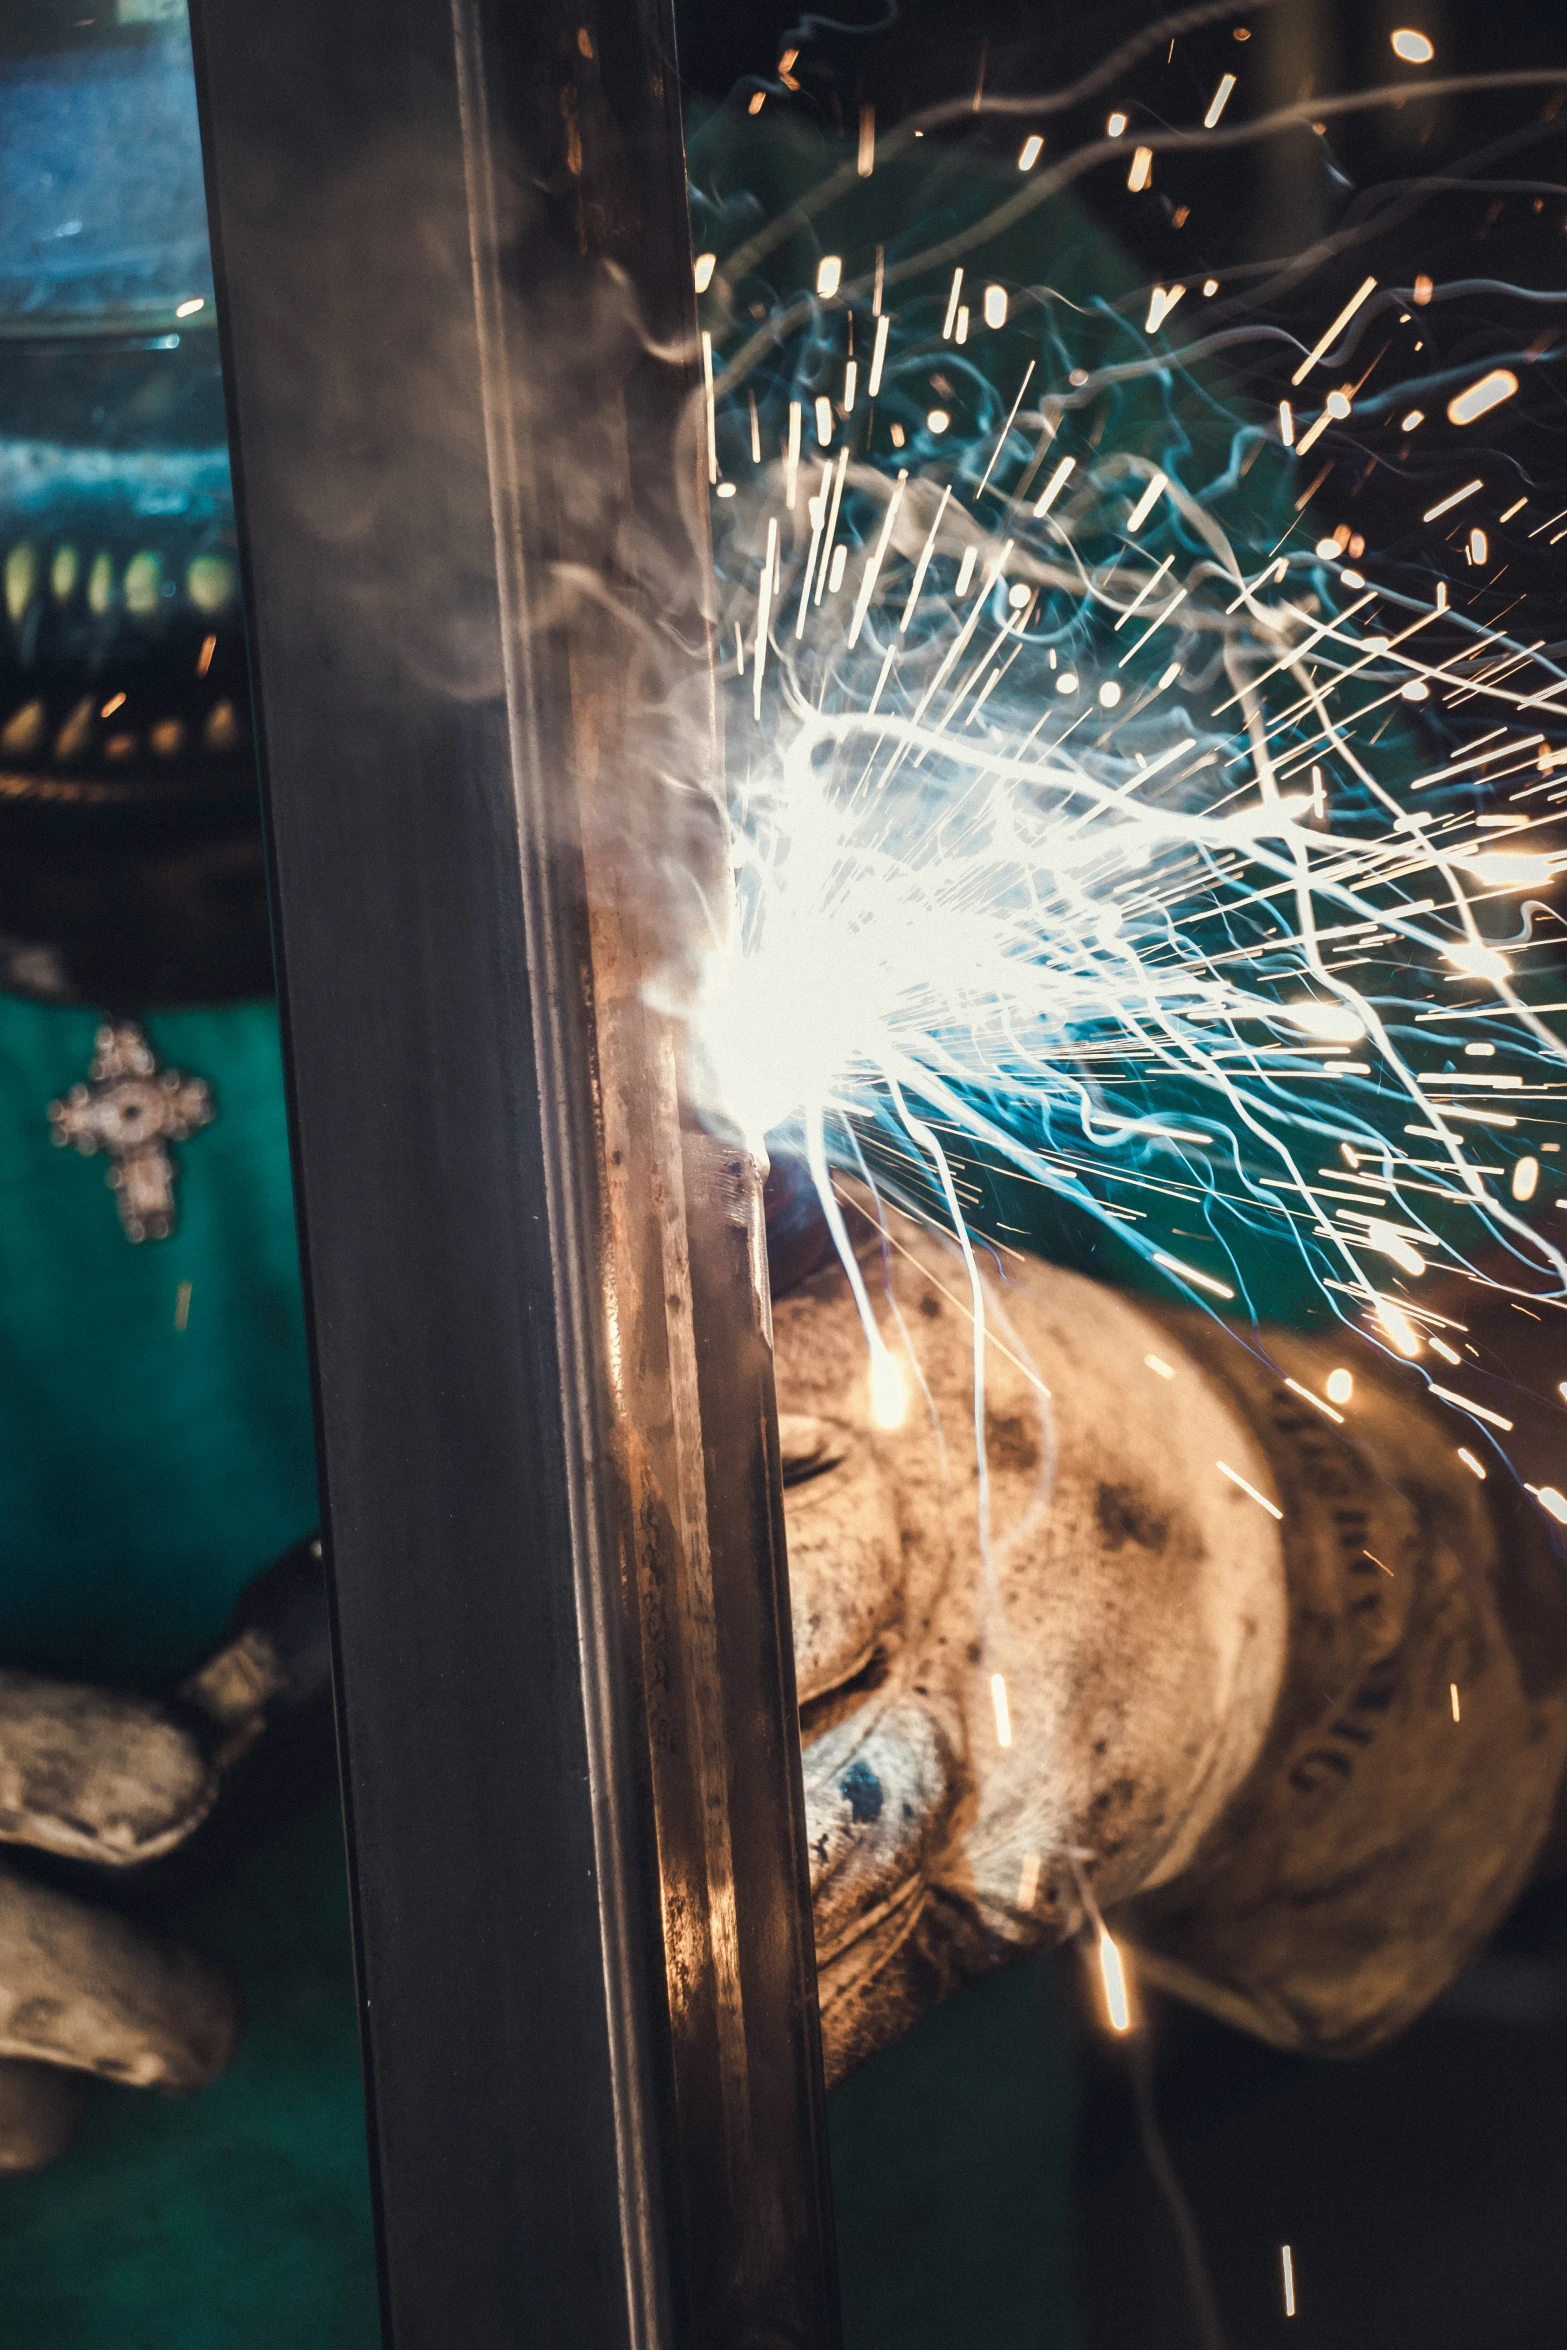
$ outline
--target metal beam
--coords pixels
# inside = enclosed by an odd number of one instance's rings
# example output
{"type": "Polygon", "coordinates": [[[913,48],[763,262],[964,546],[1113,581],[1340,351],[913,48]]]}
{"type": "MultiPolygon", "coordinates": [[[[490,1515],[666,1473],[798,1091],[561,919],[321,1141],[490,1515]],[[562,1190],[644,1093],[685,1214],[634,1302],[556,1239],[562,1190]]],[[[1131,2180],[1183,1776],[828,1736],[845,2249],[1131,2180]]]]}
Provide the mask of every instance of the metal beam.
{"type": "Polygon", "coordinates": [[[691,263],[671,28],[661,1],[197,0],[193,9],[265,789],[338,1657],[341,1738],[387,2338],[399,2350],[518,2350],[521,2343],[827,2345],[835,2339],[820,2070],[766,1295],[755,1169],[696,1122],[682,1098],[679,997],[724,907],[691,263]]]}

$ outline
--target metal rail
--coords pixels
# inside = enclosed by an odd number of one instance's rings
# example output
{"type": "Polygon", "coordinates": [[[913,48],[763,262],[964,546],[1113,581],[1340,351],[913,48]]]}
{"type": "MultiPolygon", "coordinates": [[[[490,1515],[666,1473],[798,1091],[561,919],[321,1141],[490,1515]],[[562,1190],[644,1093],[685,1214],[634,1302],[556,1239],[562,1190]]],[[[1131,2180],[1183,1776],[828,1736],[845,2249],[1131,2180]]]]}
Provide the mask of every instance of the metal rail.
{"type": "Polygon", "coordinates": [[[515,6],[464,0],[194,0],[197,57],[265,785],[338,1658],[340,1725],[387,2338],[396,2350],[514,2350],[526,2343],[828,2346],[836,2338],[813,1968],[762,1239],[754,1168],[695,1122],[683,1101],[679,992],[724,901],[691,265],[670,19],[656,0],[515,6]]]}

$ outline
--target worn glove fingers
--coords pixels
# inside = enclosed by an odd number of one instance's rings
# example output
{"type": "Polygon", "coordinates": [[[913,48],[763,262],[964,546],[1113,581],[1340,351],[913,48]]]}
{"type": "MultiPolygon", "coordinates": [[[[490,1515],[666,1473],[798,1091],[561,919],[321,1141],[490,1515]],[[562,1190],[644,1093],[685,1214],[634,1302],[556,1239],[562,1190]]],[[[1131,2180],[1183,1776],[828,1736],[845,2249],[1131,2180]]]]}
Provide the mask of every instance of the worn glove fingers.
{"type": "Polygon", "coordinates": [[[133,2085],[179,2092],[201,2087],[225,2067],[236,2043],[238,2022],[234,1993],[219,1969],[184,1949],[157,1940],[120,1918],[7,1872],[0,1872],[0,2058],[20,2058],[82,2070],[133,2085]]]}
{"type": "Polygon", "coordinates": [[[952,1757],[934,1719],[920,1703],[897,1702],[868,1724],[863,1714],[837,1726],[808,1748],[804,1757],[807,1836],[818,1963],[825,1967],[894,1912],[922,1897],[934,1855],[946,1840],[954,1792],[952,1757]]]}
{"type": "Polygon", "coordinates": [[[0,2061],[0,2175],[19,2175],[44,2168],[62,2155],[73,2136],[84,2091],[82,2080],[56,2066],[16,2060],[0,2061]]]}
{"type": "Polygon", "coordinates": [[[179,1843],[207,1815],[218,1781],[193,1740],[155,1702],[7,1670],[0,1673],[0,1841],[19,1842],[73,1858],[125,1866],[156,1858],[179,1843]]]}
{"type": "Polygon", "coordinates": [[[843,1684],[865,1668],[900,1612],[900,1554],[896,1535],[897,1519],[883,1470],[862,1438],[839,1422],[787,1413],[779,1415],[797,1690],[802,1706],[843,1684]]]}

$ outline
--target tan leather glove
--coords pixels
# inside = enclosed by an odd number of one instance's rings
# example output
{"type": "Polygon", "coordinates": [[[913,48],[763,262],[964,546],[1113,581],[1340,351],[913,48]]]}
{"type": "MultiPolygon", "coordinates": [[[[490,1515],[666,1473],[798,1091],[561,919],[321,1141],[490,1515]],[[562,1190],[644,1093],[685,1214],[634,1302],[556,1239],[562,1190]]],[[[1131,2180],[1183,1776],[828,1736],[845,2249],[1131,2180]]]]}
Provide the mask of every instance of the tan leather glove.
{"type": "MultiPolygon", "coordinates": [[[[238,2035],[235,1996],[217,1968],[90,1903],[31,1881],[17,1869],[0,1865],[0,2170],[28,2172],[54,2159],[70,2139],[84,2074],[177,2093],[199,2087],[223,2070],[238,2035]]],[[[202,1821],[214,1799],[217,1779],[192,1740],[161,1708],[147,1700],[0,1671],[0,1840],[72,1859],[129,1868],[170,1851],[202,1821]]]]}
{"type": "Polygon", "coordinates": [[[981,1555],[969,1280],[958,1253],[894,1217],[886,1287],[869,1267],[884,1339],[907,1373],[907,1418],[891,1431],[872,1425],[866,1342],[843,1275],[833,1266],[775,1307],[776,1362],[823,2030],[830,2080],[897,2035],[959,1980],[1071,1933],[1083,1918],[1079,1869],[1102,1907],[1179,1871],[1245,1777],[1263,1743],[1283,1673],[1287,1606],[1278,1524],[1217,1462],[1267,1495],[1270,1465],[1237,1408],[1136,1303],[1072,1275],[1022,1260],[984,1278],[986,1419],[991,1571],[981,1555]]]}
{"type": "MultiPolygon", "coordinates": [[[[890,1214],[886,1268],[865,1264],[883,1339],[908,1374],[908,1416],[893,1430],[873,1424],[866,1342],[843,1276],[831,1267],[776,1306],[777,1371],[817,1946],[828,2075],[835,2079],[968,1977],[1066,1936],[1099,1911],[1150,1979],[1280,2046],[1343,2055],[1376,2046],[1422,2010],[1492,1934],[1540,1857],[1567,1766],[1567,1579],[1553,1510],[1513,1477],[1478,1423],[1430,1393],[1427,1375],[1479,1400],[1483,1361],[1401,1363],[1354,1334],[1228,1329],[1194,1312],[1162,1311],[1037,1261],[982,1257],[989,1566],[982,1543],[969,1276],[957,1252],[890,1214]],[[1333,1369],[1352,1370],[1352,1398],[1328,1401],[1333,1369]]],[[[1560,1460],[1561,1436],[1546,1430],[1541,1460],[1560,1460]]]]}

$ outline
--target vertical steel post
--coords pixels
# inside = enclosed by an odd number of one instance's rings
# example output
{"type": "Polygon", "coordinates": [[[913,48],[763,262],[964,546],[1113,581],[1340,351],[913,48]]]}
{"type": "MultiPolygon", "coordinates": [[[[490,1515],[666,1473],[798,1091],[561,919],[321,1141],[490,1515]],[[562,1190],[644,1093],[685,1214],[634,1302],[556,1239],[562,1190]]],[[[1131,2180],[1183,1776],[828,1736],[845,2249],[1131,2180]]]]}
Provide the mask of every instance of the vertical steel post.
{"type": "Polygon", "coordinates": [[[765,1282],[754,1169],[695,1122],[682,1097],[681,991],[724,914],[695,323],[671,26],[660,0],[196,0],[193,10],[263,762],[338,1651],[341,1734],[387,2334],[396,2350],[521,2350],[522,2344],[824,2346],[835,2339],[820,2075],[765,1282]]]}

